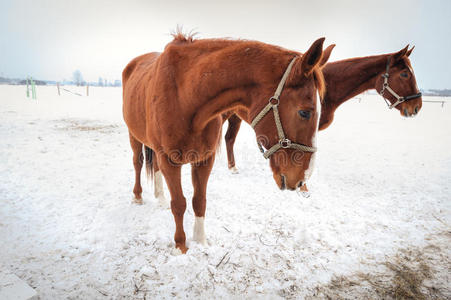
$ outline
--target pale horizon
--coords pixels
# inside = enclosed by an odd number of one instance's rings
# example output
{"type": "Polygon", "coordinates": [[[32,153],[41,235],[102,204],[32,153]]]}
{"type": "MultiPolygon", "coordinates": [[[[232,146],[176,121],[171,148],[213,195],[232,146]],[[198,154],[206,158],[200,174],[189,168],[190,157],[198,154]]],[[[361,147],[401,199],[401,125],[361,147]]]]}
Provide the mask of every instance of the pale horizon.
{"type": "Polygon", "coordinates": [[[189,5],[180,0],[162,4],[156,1],[133,1],[113,3],[109,1],[50,1],[46,0],[32,1],[0,1],[0,46],[3,54],[0,61],[0,76],[15,78],[30,76],[42,80],[71,80],[73,71],[79,69],[86,81],[95,82],[101,77],[110,81],[121,79],[121,73],[126,64],[135,57],[144,53],[163,50],[165,45],[172,40],[170,34],[179,24],[187,31],[194,30],[199,38],[226,37],[256,40],[303,52],[319,37],[326,37],[325,46],[333,43],[337,45],[331,56],[330,62],[346,58],[395,52],[409,44],[416,47],[410,58],[415,71],[419,87],[423,89],[451,89],[451,61],[447,58],[451,50],[451,1],[380,1],[372,3],[363,3],[359,1],[317,1],[313,4],[309,1],[235,1],[221,2],[191,1],[189,5]]]}

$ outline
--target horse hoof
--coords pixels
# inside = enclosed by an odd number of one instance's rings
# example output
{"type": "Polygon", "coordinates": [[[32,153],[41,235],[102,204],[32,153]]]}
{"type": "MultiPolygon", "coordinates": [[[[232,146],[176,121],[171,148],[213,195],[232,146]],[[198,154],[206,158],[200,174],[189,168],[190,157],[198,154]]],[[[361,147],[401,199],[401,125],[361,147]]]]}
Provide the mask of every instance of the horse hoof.
{"type": "Polygon", "coordinates": [[[134,197],[133,196],[132,203],[132,204],[143,205],[143,201],[141,197],[140,198],[134,197]]]}
{"type": "Polygon", "coordinates": [[[176,256],[182,255],[183,254],[181,250],[178,248],[173,248],[171,252],[171,255],[176,256]]]}
{"type": "Polygon", "coordinates": [[[174,256],[178,256],[183,254],[187,254],[186,253],[188,249],[184,246],[178,246],[180,247],[173,248],[172,252],[170,253],[174,256]]]}
{"type": "Polygon", "coordinates": [[[208,246],[207,240],[205,238],[201,238],[199,239],[193,238],[193,242],[194,241],[203,246],[206,247],[208,246]]]}
{"type": "Polygon", "coordinates": [[[237,168],[235,167],[237,166],[234,166],[229,169],[230,170],[232,174],[239,174],[239,172],[237,168]]]}

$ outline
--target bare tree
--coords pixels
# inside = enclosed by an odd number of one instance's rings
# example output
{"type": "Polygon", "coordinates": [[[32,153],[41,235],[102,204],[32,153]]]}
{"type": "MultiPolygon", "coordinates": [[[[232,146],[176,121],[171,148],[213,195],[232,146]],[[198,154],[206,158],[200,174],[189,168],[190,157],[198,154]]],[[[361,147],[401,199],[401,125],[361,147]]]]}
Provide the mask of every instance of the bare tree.
{"type": "Polygon", "coordinates": [[[73,80],[76,85],[79,86],[82,84],[83,80],[83,78],[80,70],[77,70],[73,72],[73,80]]]}

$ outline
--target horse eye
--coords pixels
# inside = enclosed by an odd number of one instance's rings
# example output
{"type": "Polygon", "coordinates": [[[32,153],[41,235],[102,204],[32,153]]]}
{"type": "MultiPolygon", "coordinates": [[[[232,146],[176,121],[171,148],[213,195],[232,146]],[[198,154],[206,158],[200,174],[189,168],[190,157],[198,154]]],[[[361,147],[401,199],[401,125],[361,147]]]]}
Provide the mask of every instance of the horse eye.
{"type": "Polygon", "coordinates": [[[298,113],[301,117],[308,120],[310,118],[311,112],[307,110],[299,110],[298,113]]]}
{"type": "Polygon", "coordinates": [[[407,72],[403,72],[399,75],[402,77],[407,78],[408,77],[408,73],[407,72]]]}

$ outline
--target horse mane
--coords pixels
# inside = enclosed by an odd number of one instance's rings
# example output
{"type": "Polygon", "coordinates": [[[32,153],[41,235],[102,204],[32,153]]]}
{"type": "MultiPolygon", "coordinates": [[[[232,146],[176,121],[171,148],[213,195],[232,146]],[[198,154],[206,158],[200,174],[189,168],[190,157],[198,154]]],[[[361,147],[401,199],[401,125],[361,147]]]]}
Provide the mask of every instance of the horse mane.
{"type": "Polygon", "coordinates": [[[171,36],[173,37],[173,42],[190,43],[194,42],[194,39],[198,32],[193,32],[193,30],[192,30],[189,32],[184,33],[183,31],[183,27],[178,25],[175,31],[171,32],[171,36]]]}

